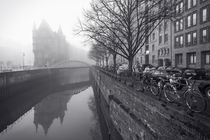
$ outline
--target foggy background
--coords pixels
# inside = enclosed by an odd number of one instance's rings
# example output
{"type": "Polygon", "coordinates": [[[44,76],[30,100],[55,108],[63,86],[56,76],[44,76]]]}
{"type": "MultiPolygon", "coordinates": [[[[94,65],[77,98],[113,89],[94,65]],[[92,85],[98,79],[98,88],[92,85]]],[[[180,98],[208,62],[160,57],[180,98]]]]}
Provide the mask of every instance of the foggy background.
{"type": "Polygon", "coordinates": [[[87,58],[87,53],[89,49],[88,45],[84,43],[84,39],[79,36],[75,34],[75,29],[79,23],[78,20],[82,19],[83,9],[89,8],[89,2],[92,0],[29,0],[0,0],[0,47],[0,61],[6,63],[11,63],[14,65],[22,65],[23,61],[25,65],[33,65],[34,59],[32,41],[32,30],[34,25],[39,26],[41,21],[41,20],[45,19],[49,24],[54,31],[58,30],[59,26],[61,26],[66,39],[70,45],[69,52],[70,50],[70,60],[80,60],[88,63],[92,62],[87,58]]]}

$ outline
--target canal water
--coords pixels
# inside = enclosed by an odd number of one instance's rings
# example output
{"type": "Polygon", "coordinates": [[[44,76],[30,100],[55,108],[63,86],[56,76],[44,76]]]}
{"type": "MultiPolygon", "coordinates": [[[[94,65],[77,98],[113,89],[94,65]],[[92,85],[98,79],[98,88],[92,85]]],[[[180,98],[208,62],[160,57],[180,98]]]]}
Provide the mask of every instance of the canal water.
{"type": "MultiPolygon", "coordinates": [[[[4,128],[0,134],[0,140],[102,140],[101,130],[96,108],[95,100],[92,87],[89,86],[80,90],[66,90],[53,93],[41,98],[39,98],[39,102],[34,105],[31,109],[27,110],[19,117],[13,122],[9,125],[4,128]]],[[[28,108],[23,106],[22,108],[28,108]]],[[[12,113],[11,112],[10,118],[12,114],[12,113]]]]}

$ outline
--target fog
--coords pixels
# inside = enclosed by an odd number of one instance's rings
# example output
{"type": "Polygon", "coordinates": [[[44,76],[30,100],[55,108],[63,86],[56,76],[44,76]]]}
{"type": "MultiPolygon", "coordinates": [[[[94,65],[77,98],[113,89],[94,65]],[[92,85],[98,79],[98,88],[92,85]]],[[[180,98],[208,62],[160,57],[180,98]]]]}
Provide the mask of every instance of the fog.
{"type": "Polygon", "coordinates": [[[23,61],[25,65],[32,65],[34,61],[33,49],[32,42],[32,31],[34,25],[39,26],[41,22],[44,18],[49,24],[53,31],[57,31],[60,25],[67,41],[70,45],[70,59],[75,60],[79,59],[88,62],[90,61],[87,58],[87,54],[89,46],[86,44],[84,44],[84,40],[82,37],[75,34],[75,29],[78,24],[78,19],[82,19],[83,15],[83,9],[89,8],[89,2],[92,0],[29,0],[0,0],[0,46],[0,61],[3,61],[5,63],[10,60],[15,65],[22,65],[23,61]]]}

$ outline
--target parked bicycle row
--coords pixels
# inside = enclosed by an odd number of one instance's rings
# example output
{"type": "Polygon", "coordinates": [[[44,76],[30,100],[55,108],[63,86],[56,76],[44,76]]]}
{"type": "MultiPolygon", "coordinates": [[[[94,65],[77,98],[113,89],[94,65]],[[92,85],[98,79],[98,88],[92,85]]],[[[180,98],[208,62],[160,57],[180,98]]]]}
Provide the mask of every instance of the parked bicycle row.
{"type": "MultiPolygon", "coordinates": [[[[166,100],[167,102],[185,103],[187,107],[191,110],[195,112],[200,112],[205,111],[208,99],[209,101],[210,99],[210,78],[208,74],[208,73],[209,72],[202,69],[181,69],[169,67],[168,68],[164,67],[160,67],[156,68],[150,65],[144,66],[139,70],[133,73],[132,78],[128,76],[127,70],[123,67],[127,67],[124,65],[121,66],[124,68],[118,68],[116,76],[119,78],[126,79],[130,79],[133,81],[140,81],[141,85],[137,85],[142,87],[143,91],[148,91],[151,93],[156,96],[160,96],[162,94],[166,100]],[[126,70],[121,70],[124,69],[126,70]]],[[[108,70],[112,72],[110,69],[106,69],[108,70]]]]}

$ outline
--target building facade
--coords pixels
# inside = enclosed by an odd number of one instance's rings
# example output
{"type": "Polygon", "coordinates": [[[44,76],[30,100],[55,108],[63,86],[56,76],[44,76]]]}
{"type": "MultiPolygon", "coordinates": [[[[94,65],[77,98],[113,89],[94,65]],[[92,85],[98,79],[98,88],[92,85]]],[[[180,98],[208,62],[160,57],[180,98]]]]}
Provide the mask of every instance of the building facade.
{"type": "Polygon", "coordinates": [[[209,69],[210,67],[210,1],[208,0],[181,0],[176,3],[176,9],[178,9],[177,7],[180,7],[180,10],[176,10],[177,17],[176,20],[173,25],[172,30],[173,40],[172,50],[173,66],[179,67],[200,68],[205,68],[209,69]]]}
{"type": "Polygon", "coordinates": [[[141,64],[145,64],[149,63],[155,66],[169,66],[171,65],[177,67],[183,68],[187,67],[192,68],[203,68],[210,69],[210,0],[177,0],[175,8],[176,14],[175,20],[164,20],[150,36],[148,43],[138,52],[137,58],[141,64]]]}
{"type": "Polygon", "coordinates": [[[145,46],[140,49],[139,54],[138,52],[137,58],[141,64],[151,64],[155,66],[169,66],[173,63],[171,62],[172,58],[172,36],[172,22],[169,20],[163,20],[160,24],[151,34],[145,46]]]}
{"type": "Polygon", "coordinates": [[[43,20],[40,25],[39,28],[34,27],[33,32],[33,43],[34,61],[34,66],[37,67],[42,67],[54,65],[69,60],[69,46],[62,31],[61,27],[60,26],[57,32],[52,31],[52,30],[49,25],[45,20],[43,20]]]}

